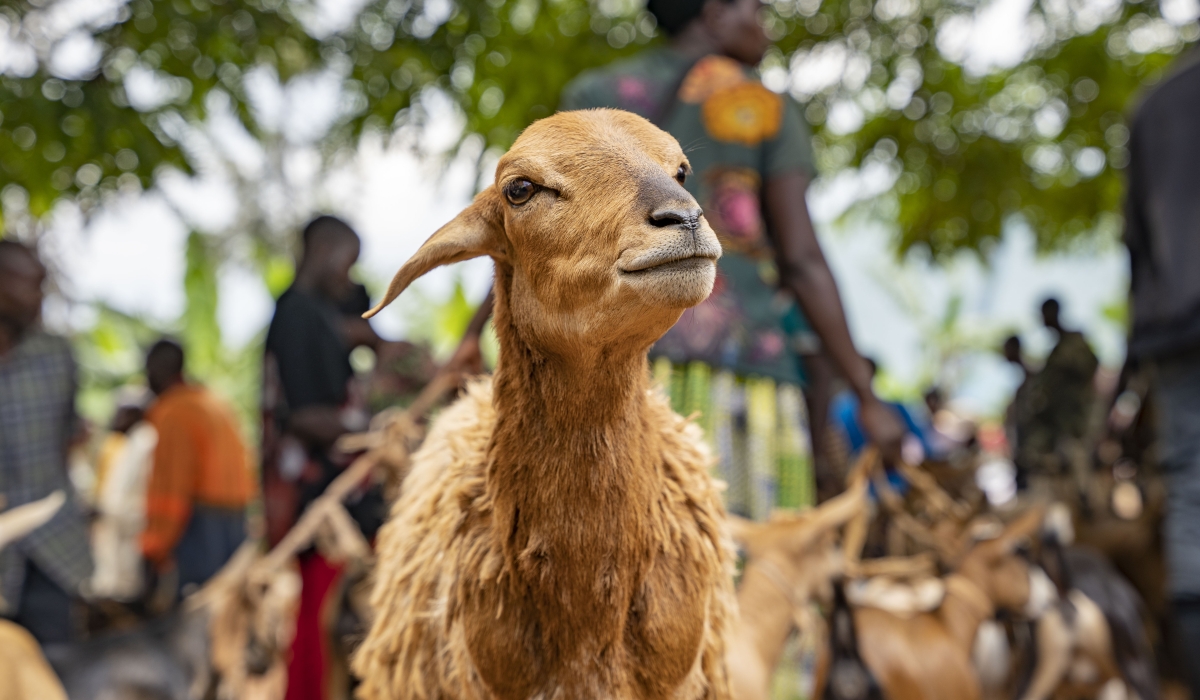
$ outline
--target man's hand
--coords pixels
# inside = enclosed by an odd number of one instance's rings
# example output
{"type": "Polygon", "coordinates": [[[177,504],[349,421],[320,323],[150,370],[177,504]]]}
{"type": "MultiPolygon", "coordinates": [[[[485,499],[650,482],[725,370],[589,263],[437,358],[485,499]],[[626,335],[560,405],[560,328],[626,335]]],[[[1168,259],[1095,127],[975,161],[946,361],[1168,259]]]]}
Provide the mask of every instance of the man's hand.
{"type": "Polygon", "coordinates": [[[878,446],[885,460],[892,463],[898,463],[901,458],[901,444],[906,431],[905,427],[896,411],[872,395],[868,400],[863,401],[860,408],[859,421],[870,442],[878,446]]]}

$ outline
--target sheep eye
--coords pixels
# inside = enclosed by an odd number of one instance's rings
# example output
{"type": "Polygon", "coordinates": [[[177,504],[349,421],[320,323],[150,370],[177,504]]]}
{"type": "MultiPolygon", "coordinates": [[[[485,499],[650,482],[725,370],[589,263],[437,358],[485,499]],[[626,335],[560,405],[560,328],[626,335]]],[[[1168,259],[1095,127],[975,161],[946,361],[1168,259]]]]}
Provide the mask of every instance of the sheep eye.
{"type": "Polygon", "coordinates": [[[514,205],[520,205],[529,201],[536,192],[537,186],[527,179],[517,179],[512,181],[505,186],[505,194],[508,201],[514,205]]]}
{"type": "Polygon", "coordinates": [[[675,177],[678,183],[682,185],[685,183],[687,175],[687,169],[685,165],[680,165],[677,170],[675,177]]]}

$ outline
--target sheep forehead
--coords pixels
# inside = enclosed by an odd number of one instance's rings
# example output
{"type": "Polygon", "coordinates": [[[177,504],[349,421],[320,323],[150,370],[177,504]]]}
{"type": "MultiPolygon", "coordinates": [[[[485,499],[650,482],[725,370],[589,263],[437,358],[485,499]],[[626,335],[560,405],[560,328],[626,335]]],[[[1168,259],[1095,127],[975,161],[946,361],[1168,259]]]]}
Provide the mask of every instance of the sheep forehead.
{"type": "Polygon", "coordinates": [[[535,123],[525,130],[497,165],[496,182],[519,176],[535,178],[542,184],[556,189],[585,188],[596,185],[633,187],[639,177],[652,172],[672,171],[687,160],[675,139],[639,116],[618,110],[601,109],[560,113],[535,123]]]}

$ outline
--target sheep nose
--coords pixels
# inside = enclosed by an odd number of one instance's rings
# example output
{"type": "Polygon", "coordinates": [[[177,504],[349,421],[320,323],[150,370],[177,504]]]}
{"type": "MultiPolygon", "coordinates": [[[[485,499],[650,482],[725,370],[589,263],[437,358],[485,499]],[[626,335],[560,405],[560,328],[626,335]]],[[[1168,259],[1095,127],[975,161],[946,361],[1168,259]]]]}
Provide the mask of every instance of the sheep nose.
{"type": "Polygon", "coordinates": [[[659,209],[652,212],[649,217],[650,224],[658,228],[677,226],[693,231],[699,227],[699,221],[702,211],[700,207],[672,207],[659,209]]]}

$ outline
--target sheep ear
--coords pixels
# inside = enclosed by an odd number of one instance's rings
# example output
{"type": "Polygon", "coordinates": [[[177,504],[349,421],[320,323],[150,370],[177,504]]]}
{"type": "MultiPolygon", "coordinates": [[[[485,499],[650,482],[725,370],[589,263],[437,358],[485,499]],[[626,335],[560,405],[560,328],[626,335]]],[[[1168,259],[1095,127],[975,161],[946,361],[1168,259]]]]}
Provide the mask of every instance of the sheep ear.
{"type": "Polygon", "coordinates": [[[814,518],[811,522],[815,532],[819,533],[841,526],[860,513],[866,506],[866,498],[867,486],[864,480],[855,479],[853,483],[842,493],[818,507],[814,513],[814,518]]]}
{"type": "Polygon", "coordinates": [[[1024,541],[1028,541],[1038,533],[1042,525],[1046,511],[1046,505],[1040,503],[1033,506],[1018,518],[1005,527],[998,539],[1004,551],[1010,552],[1024,541]]]}
{"type": "Polygon", "coordinates": [[[394,276],[383,299],[373,308],[364,314],[364,318],[370,318],[392,302],[416,279],[437,267],[485,255],[503,257],[505,250],[503,232],[503,217],[499,195],[494,186],[480,193],[470,205],[451,221],[435,232],[394,276]]]}
{"type": "Polygon", "coordinates": [[[741,545],[747,546],[749,543],[761,529],[761,526],[751,521],[733,514],[727,514],[727,521],[732,538],[741,545]]]}

